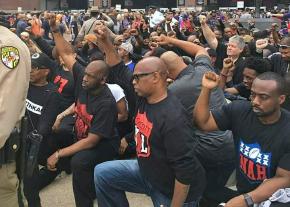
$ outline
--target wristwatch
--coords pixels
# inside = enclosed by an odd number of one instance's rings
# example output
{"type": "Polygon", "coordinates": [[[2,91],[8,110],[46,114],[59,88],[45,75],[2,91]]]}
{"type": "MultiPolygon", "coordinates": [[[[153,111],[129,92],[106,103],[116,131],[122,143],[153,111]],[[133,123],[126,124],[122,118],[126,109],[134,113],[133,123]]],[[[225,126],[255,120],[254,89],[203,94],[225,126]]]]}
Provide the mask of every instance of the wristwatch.
{"type": "Polygon", "coordinates": [[[250,195],[246,194],[243,194],[244,198],[245,201],[248,207],[253,207],[254,205],[254,203],[250,195]]]}

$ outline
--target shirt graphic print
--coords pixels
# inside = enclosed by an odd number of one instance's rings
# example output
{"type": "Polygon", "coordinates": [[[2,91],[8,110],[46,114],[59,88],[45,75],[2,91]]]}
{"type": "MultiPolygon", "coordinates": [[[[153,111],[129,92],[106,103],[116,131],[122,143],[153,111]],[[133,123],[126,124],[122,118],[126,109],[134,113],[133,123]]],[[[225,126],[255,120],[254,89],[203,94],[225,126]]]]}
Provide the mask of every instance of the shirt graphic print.
{"type": "Polygon", "coordinates": [[[243,143],[243,141],[240,141],[240,169],[241,171],[249,181],[251,183],[259,182],[259,183],[266,179],[270,178],[271,161],[272,153],[262,152],[261,147],[258,143],[248,144],[243,143]]]}
{"type": "Polygon", "coordinates": [[[153,126],[152,122],[149,121],[145,112],[144,113],[140,113],[139,110],[135,119],[135,136],[136,148],[137,156],[140,157],[149,157],[151,152],[150,149],[150,140],[149,140],[153,126]]]}

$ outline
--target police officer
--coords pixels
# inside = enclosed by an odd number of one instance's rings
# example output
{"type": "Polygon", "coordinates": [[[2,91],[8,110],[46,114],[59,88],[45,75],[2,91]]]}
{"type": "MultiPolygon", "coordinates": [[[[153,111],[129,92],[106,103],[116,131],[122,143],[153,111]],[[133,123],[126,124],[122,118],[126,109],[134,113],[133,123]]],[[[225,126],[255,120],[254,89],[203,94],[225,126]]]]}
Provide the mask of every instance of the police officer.
{"type": "Polygon", "coordinates": [[[16,137],[14,132],[20,132],[20,123],[25,111],[25,103],[30,76],[29,75],[31,68],[31,62],[29,50],[25,44],[13,33],[8,29],[0,25],[0,102],[0,159],[0,206],[6,207],[4,206],[14,207],[19,206],[17,193],[19,184],[19,180],[16,173],[16,168],[15,155],[9,152],[17,151],[18,145],[13,143],[13,139],[16,137]]]}

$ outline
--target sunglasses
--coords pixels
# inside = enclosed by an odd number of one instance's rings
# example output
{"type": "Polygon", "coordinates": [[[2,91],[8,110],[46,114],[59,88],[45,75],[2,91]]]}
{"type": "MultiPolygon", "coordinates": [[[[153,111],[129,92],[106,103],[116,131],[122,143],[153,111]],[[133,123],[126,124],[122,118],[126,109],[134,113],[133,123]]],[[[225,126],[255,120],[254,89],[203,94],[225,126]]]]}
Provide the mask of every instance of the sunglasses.
{"type": "Polygon", "coordinates": [[[278,44],[278,48],[285,49],[290,48],[290,46],[286,45],[282,45],[278,44]]]}
{"type": "Polygon", "coordinates": [[[38,67],[32,66],[31,69],[34,70],[47,69],[47,67],[41,66],[43,67],[38,67]]]}
{"type": "Polygon", "coordinates": [[[152,74],[156,72],[155,70],[154,72],[144,73],[137,74],[133,74],[132,79],[132,80],[139,81],[140,79],[141,78],[152,74]]]}

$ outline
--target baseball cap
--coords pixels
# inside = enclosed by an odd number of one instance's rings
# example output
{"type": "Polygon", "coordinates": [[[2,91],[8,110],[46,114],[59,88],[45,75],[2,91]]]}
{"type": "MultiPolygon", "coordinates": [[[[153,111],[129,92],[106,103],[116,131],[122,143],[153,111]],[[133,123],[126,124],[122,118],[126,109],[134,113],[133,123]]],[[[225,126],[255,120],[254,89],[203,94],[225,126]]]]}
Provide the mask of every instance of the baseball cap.
{"type": "Polygon", "coordinates": [[[99,10],[98,6],[92,6],[90,10],[90,12],[99,12],[99,10]]]}
{"type": "Polygon", "coordinates": [[[42,53],[34,53],[31,57],[31,66],[32,68],[47,69],[53,69],[53,63],[54,63],[46,54],[42,53]]]}
{"type": "Polygon", "coordinates": [[[87,34],[84,38],[86,41],[94,43],[96,46],[97,44],[97,37],[93,34],[87,34]]]}
{"type": "Polygon", "coordinates": [[[131,54],[133,54],[133,47],[131,43],[127,42],[126,43],[122,43],[119,47],[123,49],[131,54]]]}

